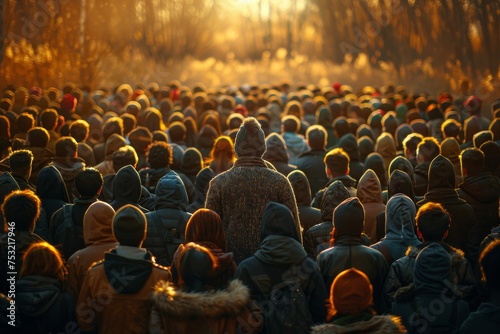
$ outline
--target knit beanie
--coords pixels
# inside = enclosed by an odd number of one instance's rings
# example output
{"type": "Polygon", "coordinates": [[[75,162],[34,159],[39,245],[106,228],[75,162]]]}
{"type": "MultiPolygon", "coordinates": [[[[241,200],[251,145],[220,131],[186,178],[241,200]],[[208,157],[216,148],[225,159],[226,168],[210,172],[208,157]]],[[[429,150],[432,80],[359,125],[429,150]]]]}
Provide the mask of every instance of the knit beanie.
{"type": "Polygon", "coordinates": [[[350,268],[342,272],[336,277],[331,286],[330,293],[330,303],[331,303],[334,315],[338,314],[345,315],[357,315],[368,308],[372,303],[373,288],[366,274],[354,268],[350,268]]]}
{"type": "Polygon", "coordinates": [[[120,245],[136,247],[140,247],[146,235],[147,224],[145,215],[137,208],[129,204],[122,207],[116,212],[113,218],[113,234],[120,245]]]}
{"type": "Polygon", "coordinates": [[[236,136],[234,148],[235,152],[238,157],[247,156],[251,156],[262,157],[266,150],[265,136],[264,132],[261,127],[260,123],[253,117],[250,117],[245,119],[243,123],[240,127],[238,132],[236,136]]]}
{"type": "Polygon", "coordinates": [[[77,101],[75,97],[73,95],[69,94],[65,94],[62,99],[60,103],[61,109],[65,111],[71,111],[75,108],[77,101]]]}
{"type": "Polygon", "coordinates": [[[335,209],[333,215],[333,224],[335,228],[335,232],[336,236],[349,235],[356,236],[360,236],[362,232],[364,227],[365,211],[363,206],[357,197],[350,197],[345,200],[338,205],[335,209]]]}

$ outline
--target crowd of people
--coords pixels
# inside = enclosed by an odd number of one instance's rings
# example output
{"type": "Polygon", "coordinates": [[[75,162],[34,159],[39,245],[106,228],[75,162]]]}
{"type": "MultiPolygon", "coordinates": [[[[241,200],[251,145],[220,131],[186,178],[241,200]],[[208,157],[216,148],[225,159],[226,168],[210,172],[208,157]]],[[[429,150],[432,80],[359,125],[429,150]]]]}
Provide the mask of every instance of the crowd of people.
{"type": "Polygon", "coordinates": [[[0,197],[1,211],[0,326],[2,333],[452,333],[500,333],[500,98],[486,107],[478,97],[408,92],[403,86],[365,87],[358,90],[336,83],[330,87],[296,84],[227,86],[207,89],[202,83],[188,87],[175,80],[164,86],[136,84],[95,90],[70,84],[57,88],[4,87],[0,104],[0,197]]]}

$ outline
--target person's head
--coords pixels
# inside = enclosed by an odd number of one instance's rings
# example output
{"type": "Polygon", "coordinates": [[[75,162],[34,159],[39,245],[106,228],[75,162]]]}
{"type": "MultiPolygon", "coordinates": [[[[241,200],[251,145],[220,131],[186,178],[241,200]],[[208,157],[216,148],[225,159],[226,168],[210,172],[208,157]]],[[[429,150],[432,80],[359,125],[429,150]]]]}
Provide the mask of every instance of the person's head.
{"type": "Polygon", "coordinates": [[[484,165],[484,153],[480,149],[476,148],[467,148],[461,152],[460,157],[461,164],[462,168],[462,172],[464,177],[469,177],[479,175],[483,171],[484,165]]]}
{"type": "Polygon", "coordinates": [[[490,141],[481,145],[480,149],[484,154],[484,171],[491,173],[497,173],[500,162],[500,148],[494,141],[490,141]]]}
{"type": "Polygon", "coordinates": [[[418,144],[423,140],[423,136],[421,134],[417,133],[413,133],[409,135],[403,140],[404,155],[408,160],[417,156],[416,152],[418,144]]]}
{"type": "Polygon", "coordinates": [[[16,230],[21,231],[33,232],[35,225],[35,223],[39,216],[41,203],[37,195],[30,190],[16,190],[5,197],[1,210],[4,218],[4,231],[7,231],[8,222],[15,222],[15,226],[16,230]]]}
{"type": "Polygon", "coordinates": [[[488,130],[484,130],[486,131],[481,131],[473,135],[473,143],[474,147],[479,148],[484,143],[488,141],[492,141],[494,137],[493,132],[492,132],[488,130]]]}
{"type": "Polygon", "coordinates": [[[363,205],[357,197],[350,197],[339,204],[335,209],[333,213],[333,220],[332,222],[334,227],[333,232],[333,238],[336,239],[339,237],[347,235],[361,238],[361,234],[364,228],[365,211],[363,205]]]}
{"type": "Polygon", "coordinates": [[[40,125],[48,131],[54,130],[57,127],[58,123],[59,116],[56,110],[51,108],[50,108],[43,110],[40,116],[40,125]]]}
{"type": "Polygon", "coordinates": [[[112,157],[113,165],[113,169],[115,173],[124,166],[131,165],[135,168],[138,162],[138,157],[136,152],[134,148],[129,145],[124,146],[120,148],[113,153],[112,157]]]}
{"type": "Polygon", "coordinates": [[[448,234],[449,227],[451,222],[451,217],[450,215],[441,204],[433,202],[428,202],[420,207],[416,215],[416,220],[417,234],[423,241],[434,242],[441,242],[448,234]]]}
{"type": "Polygon", "coordinates": [[[341,315],[339,316],[345,315],[356,316],[367,310],[373,315],[374,311],[370,309],[373,303],[373,288],[367,275],[361,271],[355,268],[350,268],[337,275],[331,285],[330,290],[329,302],[330,306],[327,317],[331,319],[336,316],[341,315]]]}
{"type": "Polygon", "coordinates": [[[68,157],[72,158],[77,156],[78,150],[78,144],[74,138],[69,136],[65,136],[60,138],[59,138],[56,143],[55,150],[55,156],[58,157],[68,157]]]}
{"type": "Polygon", "coordinates": [[[23,177],[26,179],[29,179],[31,175],[31,171],[33,159],[33,155],[31,151],[27,150],[16,150],[10,154],[9,159],[10,169],[12,174],[23,177]]]}
{"type": "Polygon", "coordinates": [[[21,278],[34,275],[48,277],[55,279],[62,285],[65,283],[67,274],[66,268],[59,251],[53,246],[46,242],[32,243],[23,255],[23,260],[19,276],[21,278]]]}
{"type": "Polygon", "coordinates": [[[128,137],[130,144],[135,150],[138,155],[144,155],[152,141],[152,135],[148,128],[142,126],[138,126],[129,133],[128,137]]]}
{"type": "Polygon", "coordinates": [[[203,208],[199,208],[190,218],[185,229],[185,242],[204,243],[210,243],[215,245],[224,252],[226,251],[226,240],[220,216],[215,212],[211,210],[203,208]]]}
{"type": "Polygon", "coordinates": [[[485,249],[482,252],[479,258],[479,264],[481,269],[482,277],[482,281],[486,284],[487,288],[491,290],[500,291],[500,266],[498,265],[500,262],[500,240],[496,240],[487,245],[485,249]]]}
{"type": "Polygon", "coordinates": [[[168,130],[168,133],[172,142],[179,142],[184,140],[186,136],[186,128],[184,124],[185,123],[180,122],[176,121],[178,122],[173,122],[170,126],[168,130]]]}
{"type": "Polygon", "coordinates": [[[323,126],[319,125],[313,125],[308,128],[306,132],[306,137],[308,144],[312,151],[313,150],[320,150],[325,148],[328,139],[328,135],[326,131],[323,126]]]}
{"type": "Polygon", "coordinates": [[[19,132],[24,133],[25,133],[30,129],[34,127],[35,122],[34,118],[30,113],[24,112],[17,118],[16,122],[17,126],[19,132]]]}
{"type": "Polygon", "coordinates": [[[341,148],[337,148],[330,151],[326,154],[324,159],[324,163],[326,167],[326,175],[332,178],[349,174],[349,167],[350,159],[348,154],[341,148]]]}
{"type": "Polygon", "coordinates": [[[44,148],[46,147],[50,137],[48,132],[45,128],[41,127],[34,127],[29,130],[26,137],[25,144],[26,147],[35,147],[44,148]]]}
{"type": "Polygon", "coordinates": [[[417,162],[420,163],[424,162],[431,161],[441,153],[440,148],[439,142],[433,137],[424,137],[417,147],[417,162]]]}
{"type": "Polygon", "coordinates": [[[145,215],[135,206],[128,204],[119,209],[114,215],[112,225],[112,231],[115,238],[120,244],[120,245],[134,247],[141,247],[146,237],[147,223],[145,215]]]}
{"type": "Polygon", "coordinates": [[[86,140],[88,136],[89,132],[89,123],[84,120],[77,120],[73,122],[72,122],[69,128],[71,137],[72,137],[78,142],[82,142],[86,140]]]}
{"type": "Polygon", "coordinates": [[[150,164],[151,168],[157,169],[167,167],[172,165],[173,156],[172,149],[171,145],[165,142],[155,142],[150,145],[148,150],[147,159],[148,163],[150,164]]]}
{"type": "Polygon", "coordinates": [[[300,121],[297,117],[292,115],[289,115],[282,118],[282,131],[283,133],[287,132],[294,133],[298,133],[298,132],[300,128],[300,121]]]}
{"type": "Polygon", "coordinates": [[[209,249],[192,242],[188,242],[185,246],[180,245],[178,254],[175,260],[179,275],[179,285],[183,287],[186,291],[193,292],[201,292],[206,290],[208,281],[215,271],[218,263],[216,259],[209,249]]]}
{"type": "Polygon", "coordinates": [[[441,130],[443,138],[446,138],[451,137],[460,140],[461,125],[457,120],[450,118],[443,122],[441,126],[441,130]]]}
{"type": "Polygon", "coordinates": [[[86,167],[78,172],[75,178],[75,186],[77,190],[81,197],[96,197],[99,195],[103,185],[103,178],[101,174],[97,169],[90,167],[86,167]]]}
{"type": "Polygon", "coordinates": [[[113,116],[106,120],[102,127],[103,141],[106,142],[109,137],[113,134],[117,134],[121,136],[123,136],[123,128],[124,128],[122,119],[116,116],[113,116]]]}
{"type": "Polygon", "coordinates": [[[237,132],[234,145],[234,149],[235,153],[238,158],[245,156],[262,157],[266,150],[265,134],[261,127],[260,123],[256,119],[252,117],[247,117],[244,121],[237,132]]]}

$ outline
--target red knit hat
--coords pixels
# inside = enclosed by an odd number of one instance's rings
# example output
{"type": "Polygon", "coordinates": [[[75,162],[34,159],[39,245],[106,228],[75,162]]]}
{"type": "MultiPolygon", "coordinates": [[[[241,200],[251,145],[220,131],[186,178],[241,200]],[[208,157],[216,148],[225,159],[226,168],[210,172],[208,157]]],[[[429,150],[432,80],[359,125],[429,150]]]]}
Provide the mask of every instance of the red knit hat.
{"type": "Polygon", "coordinates": [[[464,105],[466,109],[471,115],[475,115],[479,113],[481,110],[482,101],[476,96],[472,95],[464,102],[464,105]]]}
{"type": "Polygon", "coordinates": [[[330,301],[333,313],[332,316],[337,314],[348,315],[357,315],[371,306],[372,302],[373,288],[366,274],[354,268],[350,268],[342,272],[336,277],[331,286],[330,293],[330,301]]]}
{"type": "Polygon", "coordinates": [[[62,110],[71,111],[75,108],[77,101],[75,97],[73,95],[69,94],[65,94],[62,99],[60,103],[60,106],[62,110]]]}

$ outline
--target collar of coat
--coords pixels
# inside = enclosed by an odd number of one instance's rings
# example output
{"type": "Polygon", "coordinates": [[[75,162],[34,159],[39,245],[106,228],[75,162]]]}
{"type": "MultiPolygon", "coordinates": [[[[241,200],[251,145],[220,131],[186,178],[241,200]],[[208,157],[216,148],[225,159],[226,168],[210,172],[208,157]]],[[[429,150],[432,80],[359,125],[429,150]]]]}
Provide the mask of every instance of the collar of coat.
{"type": "Polygon", "coordinates": [[[386,316],[373,316],[370,320],[357,322],[344,326],[338,325],[333,323],[329,323],[316,326],[313,327],[311,333],[316,334],[343,333],[407,333],[401,322],[400,318],[388,315],[386,316]]]}
{"type": "Polygon", "coordinates": [[[165,316],[179,318],[191,318],[203,317],[214,318],[224,316],[234,316],[240,314],[250,301],[250,296],[248,288],[239,280],[234,280],[229,283],[227,288],[223,290],[212,290],[204,292],[188,292],[177,289],[169,282],[160,282],[155,288],[152,298],[153,305],[165,316]]]}

